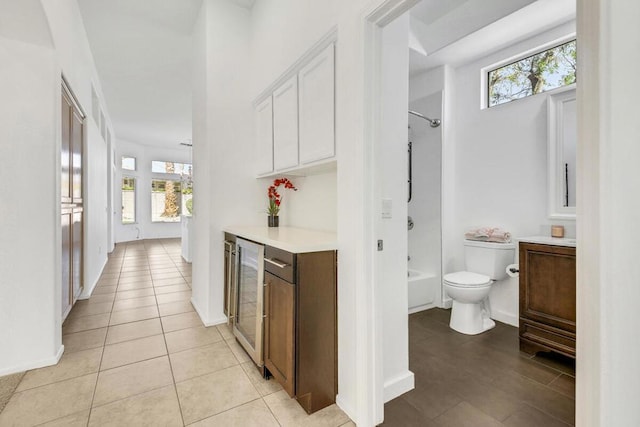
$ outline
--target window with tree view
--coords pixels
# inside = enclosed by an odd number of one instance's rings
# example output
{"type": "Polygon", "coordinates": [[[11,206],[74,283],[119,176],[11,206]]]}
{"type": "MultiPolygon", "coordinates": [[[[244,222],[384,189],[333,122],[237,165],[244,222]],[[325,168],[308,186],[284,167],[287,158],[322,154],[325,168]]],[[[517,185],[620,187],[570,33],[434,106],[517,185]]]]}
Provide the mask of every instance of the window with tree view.
{"type": "Polygon", "coordinates": [[[136,182],[135,178],[131,177],[123,177],[122,182],[122,224],[132,224],[136,222],[135,190],[136,182]]]}
{"type": "Polygon", "coordinates": [[[576,39],[563,44],[546,50],[488,72],[488,106],[491,107],[575,83],[576,79],[576,70],[577,52],[576,39]]]}
{"type": "Polygon", "coordinates": [[[180,181],[168,180],[152,180],[152,222],[180,222],[181,206],[181,185],[180,181]]]}

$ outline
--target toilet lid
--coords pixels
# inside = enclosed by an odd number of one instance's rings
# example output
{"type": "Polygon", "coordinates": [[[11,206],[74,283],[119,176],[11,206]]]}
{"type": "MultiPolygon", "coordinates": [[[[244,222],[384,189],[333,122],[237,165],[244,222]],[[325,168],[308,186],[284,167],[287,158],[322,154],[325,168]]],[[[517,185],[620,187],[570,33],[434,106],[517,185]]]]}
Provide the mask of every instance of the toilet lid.
{"type": "Polygon", "coordinates": [[[449,283],[455,286],[481,286],[486,285],[491,283],[491,280],[489,276],[471,272],[462,271],[448,274],[444,276],[444,281],[449,283]]]}

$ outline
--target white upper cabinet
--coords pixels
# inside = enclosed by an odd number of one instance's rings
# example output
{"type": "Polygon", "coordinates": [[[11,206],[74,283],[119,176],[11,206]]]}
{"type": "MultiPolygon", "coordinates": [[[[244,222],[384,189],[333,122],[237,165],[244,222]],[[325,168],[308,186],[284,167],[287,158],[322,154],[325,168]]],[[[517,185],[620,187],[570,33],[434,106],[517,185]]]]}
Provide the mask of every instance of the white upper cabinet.
{"type": "Polygon", "coordinates": [[[334,45],[331,44],[308,64],[301,69],[298,75],[299,93],[299,156],[301,165],[333,157],[335,153],[335,136],[334,125],[335,121],[334,56],[334,45]]]}
{"type": "Polygon", "coordinates": [[[274,169],[277,171],[298,166],[298,81],[296,75],[273,92],[273,141],[274,169]]]}
{"type": "Polygon", "coordinates": [[[273,107],[272,98],[271,96],[256,107],[256,141],[257,145],[256,149],[257,159],[256,167],[258,174],[266,174],[272,172],[274,167],[273,160],[273,107]]]}

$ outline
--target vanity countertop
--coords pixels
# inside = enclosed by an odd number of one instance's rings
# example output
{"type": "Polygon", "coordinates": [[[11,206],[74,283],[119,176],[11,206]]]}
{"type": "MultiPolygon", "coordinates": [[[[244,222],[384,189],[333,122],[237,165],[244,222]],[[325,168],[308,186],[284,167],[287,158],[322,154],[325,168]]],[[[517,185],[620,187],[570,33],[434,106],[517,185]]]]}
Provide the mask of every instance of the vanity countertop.
{"type": "Polygon", "coordinates": [[[519,242],[539,244],[543,244],[559,246],[572,247],[576,247],[577,242],[575,238],[559,238],[547,236],[532,236],[530,237],[526,237],[516,238],[519,242]]]}
{"type": "Polygon", "coordinates": [[[233,226],[226,226],[224,231],[246,239],[281,249],[293,253],[304,253],[335,250],[338,248],[337,234],[332,232],[327,232],[297,228],[289,227],[233,226]]]}

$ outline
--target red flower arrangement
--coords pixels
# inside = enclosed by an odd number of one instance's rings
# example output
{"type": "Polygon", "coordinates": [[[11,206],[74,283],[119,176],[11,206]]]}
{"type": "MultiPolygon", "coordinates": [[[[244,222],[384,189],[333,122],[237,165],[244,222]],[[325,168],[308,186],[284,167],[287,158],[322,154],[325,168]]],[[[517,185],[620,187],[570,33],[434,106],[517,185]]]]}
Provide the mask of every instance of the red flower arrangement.
{"type": "Polygon", "coordinates": [[[273,184],[268,188],[268,192],[269,206],[267,210],[267,213],[272,216],[277,216],[279,212],[281,203],[282,197],[277,190],[281,185],[284,185],[285,189],[291,189],[297,192],[297,188],[293,185],[289,179],[285,178],[279,178],[274,180],[273,184]]]}

